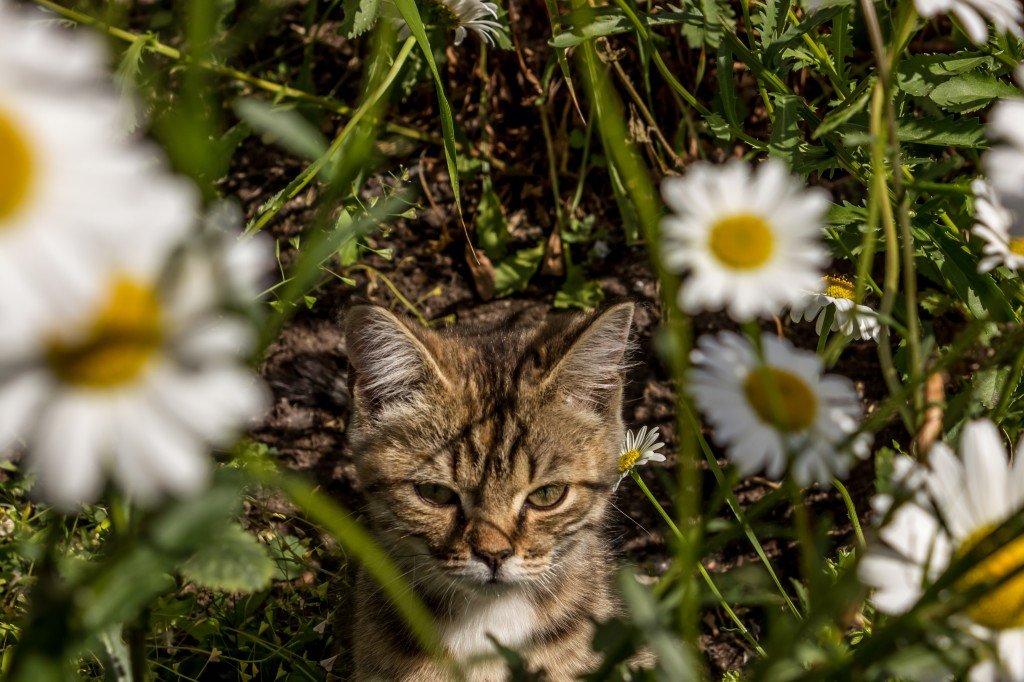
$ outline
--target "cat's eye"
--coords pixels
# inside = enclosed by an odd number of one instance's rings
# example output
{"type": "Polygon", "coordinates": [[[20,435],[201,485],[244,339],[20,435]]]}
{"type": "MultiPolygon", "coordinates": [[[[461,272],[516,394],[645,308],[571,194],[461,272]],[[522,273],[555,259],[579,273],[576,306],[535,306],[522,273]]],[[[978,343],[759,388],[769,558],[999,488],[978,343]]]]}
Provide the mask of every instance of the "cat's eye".
{"type": "Polygon", "coordinates": [[[439,484],[429,483],[415,485],[416,492],[421,498],[429,503],[440,506],[446,506],[458,503],[458,494],[450,488],[439,484]]]}
{"type": "Polygon", "coordinates": [[[527,499],[528,503],[532,506],[540,509],[551,508],[557,505],[565,498],[568,488],[566,484],[550,484],[539,488],[530,493],[527,499]]]}

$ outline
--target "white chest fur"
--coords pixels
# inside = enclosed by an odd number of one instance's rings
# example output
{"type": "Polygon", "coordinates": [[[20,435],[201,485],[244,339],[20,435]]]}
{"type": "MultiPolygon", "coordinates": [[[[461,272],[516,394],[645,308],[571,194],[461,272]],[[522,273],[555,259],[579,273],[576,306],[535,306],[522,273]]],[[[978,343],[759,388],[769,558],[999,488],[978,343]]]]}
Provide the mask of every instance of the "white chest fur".
{"type": "Polygon", "coordinates": [[[501,595],[473,595],[464,603],[458,603],[450,621],[443,626],[443,638],[451,654],[459,661],[483,654],[494,653],[494,648],[487,635],[491,635],[503,645],[515,649],[526,643],[536,628],[537,620],[536,608],[531,601],[521,594],[513,593],[501,595]]]}

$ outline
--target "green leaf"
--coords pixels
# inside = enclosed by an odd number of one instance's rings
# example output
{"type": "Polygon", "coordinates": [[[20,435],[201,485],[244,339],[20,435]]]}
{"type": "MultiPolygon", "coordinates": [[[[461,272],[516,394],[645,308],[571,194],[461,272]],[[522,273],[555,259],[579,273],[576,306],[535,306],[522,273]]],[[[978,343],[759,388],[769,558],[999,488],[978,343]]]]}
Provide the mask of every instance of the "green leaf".
{"type": "Polygon", "coordinates": [[[762,24],[760,35],[760,40],[763,48],[769,47],[782,33],[785,28],[792,0],[766,0],[761,12],[762,24]]]}
{"type": "Polygon", "coordinates": [[[539,266],[544,256],[545,245],[543,240],[534,247],[521,249],[505,259],[495,267],[495,291],[498,296],[514,292],[519,292],[524,290],[539,266]]]}
{"type": "Polygon", "coordinates": [[[798,125],[800,118],[799,113],[802,101],[799,96],[793,95],[773,94],[771,97],[775,107],[773,124],[769,144],[769,156],[784,159],[790,166],[795,165],[798,149],[801,139],[800,131],[798,125]]]}
{"type": "Polygon", "coordinates": [[[344,35],[350,38],[357,37],[371,28],[378,17],[381,0],[343,0],[343,8],[344,18],[339,30],[344,35]]]}
{"type": "Polygon", "coordinates": [[[506,256],[508,242],[510,238],[507,221],[499,198],[495,192],[489,175],[484,175],[482,193],[477,209],[476,222],[476,234],[479,245],[493,262],[499,260],[506,256]]]}
{"type": "Polygon", "coordinates": [[[988,144],[984,127],[980,121],[972,118],[958,119],[918,119],[906,118],[898,122],[898,137],[901,142],[906,142],[939,146],[953,146],[967,148],[987,148],[988,144]]]}
{"type": "Polygon", "coordinates": [[[928,96],[935,103],[946,110],[961,113],[973,111],[983,108],[1000,97],[1016,97],[1021,93],[1016,87],[993,76],[971,72],[948,79],[932,89],[928,96]]]}
{"type": "Polygon", "coordinates": [[[235,521],[226,525],[181,566],[181,573],[186,579],[206,588],[230,592],[252,592],[264,589],[268,586],[275,571],[275,566],[266,549],[253,535],[247,532],[235,521]]]}
{"type": "Polygon", "coordinates": [[[928,54],[916,55],[902,60],[896,78],[897,87],[911,95],[925,98],[938,86],[956,76],[977,70],[985,70],[990,71],[995,68],[996,61],[992,57],[972,52],[960,52],[951,55],[945,54],[928,54]]]}
{"type": "Polygon", "coordinates": [[[461,217],[462,211],[454,123],[451,109],[444,91],[443,83],[422,21],[415,0],[393,0],[416,40],[432,74],[434,81],[441,114],[441,122],[444,146],[447,164],[457,210],[461,217]]]}
{"type": "Polygon", "coordinates": [[[812,134],[812,139],[818,139],[838,128],[865,109],[870,98],[870,93],[876,79],[872,76],[862,80],[851,94],[843,100],[840,105],[829,111],[812,134]]]}
{"type": "MultiPolygon", "coordinates": [[[[977,272],[978,257],[969,250],[964,242],[950,234],[946,228],[938,224],[931,223],[926,226],[915,224],[913,230],[917,251],[915,261],[920,273],[944,287],[954,296],[964,302],[973,316],[978,319],[990,318],[999,323],[1015,319],[1013,308],[1005,294],[996,284],[991,274],[977,272]]],[[[920,215],[927,215],[922,207],[920,215]]]]}
{"type": "Polygon", "coordinates": [[[297,112],[293,109],[276,107],[262,100],[251,98],[243,98],[235,101],[234,110],[239,118],[289,151],[299,156],[309,159],[318,159],[327,152],[327,142],[319,131],[297,112]]]}
{"type": "Polygon", "coordinates": [[[591,310],[597,308],[604,299],[604,293],[599,283],[595,280],[587,280],[584,275],[583,266],[573,265],[568,268],[566,279],[561,289],[557,292],[553,303],[555,308],[578,308],[584,310],[591,310]]]}
{"type": "Polygon", "coordinates": [[[727,41],[721,41],[718,46],[716,59],[717,65],[717,77],[719,89],[718,98],[726,119],[732,126],[737,128],[741,127],[739,108],[739,99],[737,95],[735,86],[733,50],[727,41]]]}

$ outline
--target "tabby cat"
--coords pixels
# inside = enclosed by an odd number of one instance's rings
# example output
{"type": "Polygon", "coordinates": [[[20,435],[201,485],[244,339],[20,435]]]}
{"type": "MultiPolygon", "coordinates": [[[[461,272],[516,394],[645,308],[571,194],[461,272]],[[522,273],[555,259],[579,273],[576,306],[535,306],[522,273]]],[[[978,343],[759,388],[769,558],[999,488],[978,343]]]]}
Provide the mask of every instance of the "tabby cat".
{"type": "MultiPolygon", "coordinates": [[[[435,332],[405,321],[380,307],[360,306],[350,311],[346,327],[353,412],[349,433],[373,531],[436,617],[446,652],[469,670],[469,680],[502,680],[507,676],[488,636],[521,653],[530,670],[552,680],[569,680],[594,668],[599,659],[590,646],[595,624],[616,614],[618,606],[611,587],[614,566],[603,531],[624,429],[621,414],[623,368],[634,306],[625,302],[592,316],[567,316],[527,328],[511,326],[488,332],[435,332]]],[[[421,652],[377,585],[364,575],[358,581],[353,638],[356,680],[447,680],[451,675],[421,652]]]]}

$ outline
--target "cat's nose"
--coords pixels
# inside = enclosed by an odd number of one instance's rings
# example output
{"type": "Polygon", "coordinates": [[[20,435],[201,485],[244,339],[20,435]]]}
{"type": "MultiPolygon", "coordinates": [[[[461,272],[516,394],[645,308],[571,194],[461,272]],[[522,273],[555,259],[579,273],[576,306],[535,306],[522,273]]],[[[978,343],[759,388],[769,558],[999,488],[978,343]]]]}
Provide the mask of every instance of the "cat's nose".
{"type": "Polygon", "coordinates": [[[514,553],[511,547],[492,548],[471,547],[472,554],[490,568],[492,573],[496,573],[504,561],[508,559],[514,553]]]}

